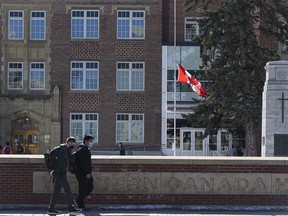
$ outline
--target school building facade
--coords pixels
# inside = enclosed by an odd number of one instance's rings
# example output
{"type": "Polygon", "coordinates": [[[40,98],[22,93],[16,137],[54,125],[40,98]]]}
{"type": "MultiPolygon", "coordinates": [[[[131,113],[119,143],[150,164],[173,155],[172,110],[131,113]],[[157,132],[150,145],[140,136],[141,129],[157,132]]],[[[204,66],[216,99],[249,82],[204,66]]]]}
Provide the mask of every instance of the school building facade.
{"type": "MultiPolygon", "coordinates": [[[[203,128],[195,129],[185,128],[181,124],[182,114],[187,114],[193,105],[192,99],[198,96],[188,87],[180,86],[176,94],[176,106],[174,110],[174,88],[175,54],[188,71],[193,71],[200,76],[203,72],[198,68],[201,62],[199,45],[190,40],[193,34],[199,34],[199,26],[197,21],[201,18],[194,12],[184,12],[184,0],[84,0],[80,2],[75,0],[57,1],[48,0],[44,2],[16,0],[12,2],[8,0],[0,0],[0,25],[1,29],[0,42],[1,67],[0,72],[0,142],[2,146],[8,140],[15,150],[17,140],[23,145],[26,154],[41,154],[62,142],[70,135],[74,135],[79,143],[86,132],[95,136],[95,144],[92,150],[95,154],[117,154],[119,142],[123,143],[126,149],[135,154],[155,154],[173,155],[174,130],[171,126],[175,113],[178,124],[176,130],[176,155],[225,155],[231,148],[233,139],[224,131],[219,131],[219,135],[204,140],[200,139],[203,128]],[[216,146],[216,151],[211,153],[208,148],[209,142],[216,146]],[[185,144],[184,137],[190,141],[185,144]]],[[[279,45],[279,50],[286,48],[279,45]]],[[[205,80],[199,80],[205,84],[205,80]]]]}
{"type": "Polygon", "coordinates": [[[1,45],[0,122],[0,140],[2,145],[8,140],[15,149],[15,142],[19,141],[24,145],[25,153],[40,154],[64,141],[67,136],[72,135],[76,137],[77,141],[81,142],[85,133],[91,133],[95,138],[95,144],[93,150],[99,149],[105,151],[116,150],[120,141],[126,146],[131,146],[135,148],[160,151],[161,133],[161,58],[162,34],[161,29],[162,1],[147,0],[143,1],[123,0],[98,1],[90,0],[78,2],[73,0],[36,2],[32,1],[3,1],[1,3],[1,26],[2,32],[0,40],[1,45]]]}

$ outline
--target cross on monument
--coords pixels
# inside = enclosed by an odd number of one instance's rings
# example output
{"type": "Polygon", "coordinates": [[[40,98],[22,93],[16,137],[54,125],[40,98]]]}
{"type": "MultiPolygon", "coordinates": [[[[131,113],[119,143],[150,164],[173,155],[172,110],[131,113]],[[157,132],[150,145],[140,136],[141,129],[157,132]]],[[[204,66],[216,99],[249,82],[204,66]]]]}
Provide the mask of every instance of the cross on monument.
{"type": "Polygon", "coordinates": [[[281,100],[282,104],[282,124],[284,121],[284,101],[287,100],[288,100],[288,98],[284,98],[284,92],[282,92],[282,98],[278,98],[278,100],[281,100]]]}

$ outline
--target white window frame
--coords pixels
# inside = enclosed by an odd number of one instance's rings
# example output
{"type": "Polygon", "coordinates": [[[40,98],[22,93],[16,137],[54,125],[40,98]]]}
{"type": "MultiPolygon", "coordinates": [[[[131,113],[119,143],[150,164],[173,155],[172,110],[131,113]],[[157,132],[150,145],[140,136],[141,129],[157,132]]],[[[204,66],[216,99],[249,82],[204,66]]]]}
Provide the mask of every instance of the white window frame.
{"type": "Polygon", "coordinates": [[[144,91],[145,87],[145,63],[143,62],[117,62],[116,67],[116,87],[117,91],[144,91]],[[127,82],[125,84],[129,87],[125,88],[121,87],[120,84],[120,80],[127,80],[127,82]],[[119,68],[120,64],[121,66],[123,64],[127,64],[128,66],[128,68],[119,68]],[[136,87],[133,87],[133,85],[136,85],[137,77],[138,79],[138,83],[142,82],[141,84],[136,87]],[[142,76],[139,80],[139,78],[141,76],[136,77],[137,73],[138,75],[140,74],[141,75],[142,72],[142,76]],[[123,76],[124,73],[128,73],[128,77],[123,76]],[[142,69],[141,67],[142,65],[142,69]]]}
{"type": "Polygon", "coordinates": [[[117,39],[137,39],[141,40],[145,39],[145,11],[143,10],[118,10],[117,13],[117,39]],[[119,24],[120,21],[128,21],[129,23],[128,36],[121,36],[120,31],[121,26],[119,24]],[[140,31],[140,36],[137,36],[137,32],[136,25],[134,28],[133,23],[135,22],[143,22],[143,29],[144,30],[140,31]],[[120,12],[121,13],[129,13],[129,17],[119,17],[120,12]],[[143,17],[140,17],[134,16],[134,13],[143,13],[143,17]],[[132,34],[135,33],[136,31],[136,34],[132,34]]]}
{"type": "MultiPolygon", "coordinates": [[[[71,13],[71,38],[74,39],[99,39],[99,34],[100,34],[99,30],[100,22],[99,16],[100,14],[99,10],[72,10],[71,13]],[[83,36],[73,36],[73,32],[75,32],[75,27],[73,23],[74,20],[83,20],[83,25],[83,29],[81,29],[83,32],[83,36]],[[97,26],[93,26],[95,27],[95,37],[93,37],[87,36],[88,28],[87,30],[88,22],[93,20],[97,22],[97,26]],[[74,18],[73,13],[75,12],[83,12],[85,16],[81,17],[75,16],[74,18]],[[98,17],[88,17],[87,13],[89,12],[94,12],[98,14],[98,17]]],[[[82,26],[79,27],[81,28],[82,28],[82,26]]],[[[76,26],[78,27],[80,26],[76,26]]]]}
{"type": "Polygon", "coordinates": [[[45,40],[46,38],[46,11],[40,10],[34,10],[30,12],[30,39],[33,40],[45,40]],[[35,17],[31,16],[35,13],[40,13],[44,15],[42,18],[42,16],[38,17],[35,17]],[[40,32],[35,32],[38,30],[40,30],[40,32]],[[38,36],[32,36],[36,34],[38,36]],[[37,22],[36,24],[33,22],[37,22]],[[41,23],[40,25],[38,24],[41,23]]]}
{"type": "MultiPolygon", "coordinates": [[[[71,61],[70,76],[70,89],[73,90],[80,90],[95,91],[99,90],[99,62],[97,61],[71,61]],[[96,75],[95,74],[96,84],[96,88],[92,88],[92,89],[87,88],[88,82],[92,80],[87,76],[89,76],[89,72],[92,72],[90,71],[95,71],[96,75]],[[74,74],[76,73],[83,73],[83,80],[78,81],[77,83],[83,86],[82,87],[82,88],[76,86],[75,88],[74,85],[75,85],[73,81],[75,77],[74,74]],[[97,66],[97,68],[92,68],[94,69],[88,68],[87,69],[88,64],[96,64],[97,66]],[[82,68],[78,67],[73,67],[73,64],[83,64],[83,66],[82,68]]],[[[78,78],[79,80],[79,77],[78,78]]]]}
{"type": "Polygon", "coordinates": [[[199,24],[199,19],[201,18],[186,17],[185,20],[185,24],[184,33],[185,41],[192,41],[192,36],[200,35],[201,34],[201,30],[199,24]],[[189,25],[190,24],[194,24],[196,28],[195,30],[196,32],[194,34],[189,32],[191,34],[188,34],[188,30],[187,25],[189,25]]]}
{"type": "Polygon", "coordinates": [[[94,138],[94,142],[97,143],[98,141],[98,136],[99,118],[98,113],[70,113],[70,134],[75,137],[77,141],[82,142],[85,134],[91,134],[94,138]],[[94,128],[88,127],[88,124],[94,124],[94,128]],[[91,119],[91,117],[93,118],[95,119],[91,119]]]}
{"type": "Polygon", "coordinates": [[[145,129],[144,114],[134,113],[117,113],[116,116],[116,142],[135,143],[144,143],[144,133],[145,129]],[[134,128],[134,132],[133,134],[133,130],[134,128]]]}
{"type": "Polygon", "coordinates": [[[29,84],[30,90],[44,90],[45,88],[45,63],[43,62],[32,62],[30,63],[29,80],[29,84]],[[38,73],[37,79],[34,82],[33,80],[34,74],[32,77],[32,73],[38,73]],[[31,85],[35,82],[38,87],[34,87],[31,85]],[[43,76],[43,80],[41,82],[41,80],[43,76]],[[37,66],[35,67],[31,68],[33,67],[31,66],[37,66]]]}
{"type": "Polygon", "coordinates": [[[22,10],[9,10],[8,13],[8,39],[11,40],[23,40],[24,38],[24,11],[22,10]],[[12,23],[10,22],[16,22],[17,20],[19,25],[20,24],[17,28],[17,32],[14,33],[13,29],[15,29],[15,26],[11,27],[12,23]],[[11,13],[22,13],[22,17],[17,17],[11,16],[11,13]]]}
{"type": "Polygon", "coordinates": [[[8,62],[8,76],[7,83],[8,89],[13,90],[22,90],[23,88],[23,62],[8,62]],[[10,82],[10,80],[19,78],[18,77],[18,75],[21,79],[20,82],[10,82]],[[16,77],[15,78],[15,74],[15,73],[19,73],[16,77]],[[14,74],[13,76],[12,76],[11,72],[12,73],[14,74]],[[13,66],[11,69],[10,66],[13,66]],[[17,67],[14,67],[15,66],[17,67]]]}

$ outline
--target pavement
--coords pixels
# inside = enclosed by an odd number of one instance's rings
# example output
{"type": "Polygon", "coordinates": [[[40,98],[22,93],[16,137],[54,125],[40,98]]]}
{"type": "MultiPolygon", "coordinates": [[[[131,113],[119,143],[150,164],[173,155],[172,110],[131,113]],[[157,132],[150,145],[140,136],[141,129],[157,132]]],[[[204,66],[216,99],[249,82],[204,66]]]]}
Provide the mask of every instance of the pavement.
{"type": "MultiPolygon", "coordinates": [[[[225,216],[231,215],[238,216],[284,216],[284,215],[288,216],[288,206],[219,206],[179,206],[157,205],[138,205],[140,206],[132,205],[121,205],[107,206],[87,206],[91,210],[86,212],[80,213],[68,213],[64,206],[59,206],[58,210],[62,211],[62,214],[57,214],[60,216],[225,216]]],[[[1,205],[0,203],[0,216],[48,216],[47,211],[47,207],[43,206],[17,206],[1,205]]]]}

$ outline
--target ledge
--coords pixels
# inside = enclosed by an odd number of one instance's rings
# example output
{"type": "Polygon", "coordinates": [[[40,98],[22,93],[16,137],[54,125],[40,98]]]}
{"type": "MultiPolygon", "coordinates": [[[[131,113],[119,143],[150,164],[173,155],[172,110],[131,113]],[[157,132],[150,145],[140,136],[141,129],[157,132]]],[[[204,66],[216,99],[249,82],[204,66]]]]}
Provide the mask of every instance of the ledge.
{"type": "MultiPolygon", "coordinates": [[[[265,165],[272,166],[270,165],[279,166],[284,166],[288,165],[288,157],[217,157],[209,156],[209,157],[175,156],[118,156],[96,155],[92,155],[92,163],[95,164],[163,164],[196,165],[233,165],[235,164],[240,165],[265,165]]],[[[44,163],[44,159],[43,155],[0,155],[0,163],[44,163]]]]}

